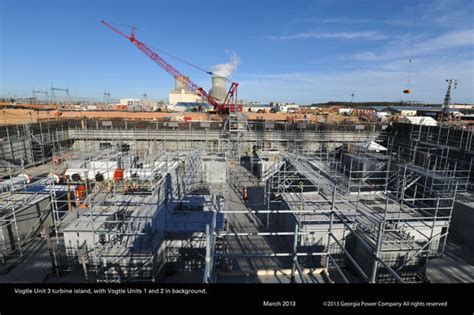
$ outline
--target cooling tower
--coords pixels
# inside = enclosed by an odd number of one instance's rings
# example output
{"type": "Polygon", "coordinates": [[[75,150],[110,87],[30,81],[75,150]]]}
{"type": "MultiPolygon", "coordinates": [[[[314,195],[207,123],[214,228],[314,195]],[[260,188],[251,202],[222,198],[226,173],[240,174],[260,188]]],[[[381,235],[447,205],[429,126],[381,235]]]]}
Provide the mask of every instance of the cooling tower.
{"type": "Polygon", "coordinates": [[[212,87],[209,92],[210,96],[211,96],[218,99],[222,101],[224,101],[225,98],[227,93],[226,86],[226,78],[219,76],[213,76],[212,79],[212,87]]]}
{"type": "MultiPolygon", "coordinates": [[[[175,91],[182,91],[180,90],[188,91],[188,86],[182,82],[176,79],[175,80],[175,91]]],[[[183,77],[183,78],[186,82],[190,80],[189,79],[188,77],[183,77]]]]}

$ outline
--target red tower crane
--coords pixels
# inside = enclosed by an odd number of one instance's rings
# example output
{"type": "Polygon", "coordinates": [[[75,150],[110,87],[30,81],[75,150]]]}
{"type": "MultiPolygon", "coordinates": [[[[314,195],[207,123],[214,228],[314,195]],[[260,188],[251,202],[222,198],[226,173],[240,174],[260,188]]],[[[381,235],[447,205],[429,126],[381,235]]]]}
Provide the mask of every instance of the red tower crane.
{"type": "Polygon", "coordinates": [[[242,105],[237,103],[237,93],[238,83],[232,82],[225,98],[222,103],[217,99],[208,94],[205,90],[193,82],[170,64],[164,59],[145,44],[135,38],[135,32],[136,28],[132,26],[130,35],[127,35],[103,20],[100,22],[118,34],[127,39],[152,60],[186,87],[192,92],[204,99],[213,106],[215,110],[219,113],[233,112],[242,111],[242,105]]]}

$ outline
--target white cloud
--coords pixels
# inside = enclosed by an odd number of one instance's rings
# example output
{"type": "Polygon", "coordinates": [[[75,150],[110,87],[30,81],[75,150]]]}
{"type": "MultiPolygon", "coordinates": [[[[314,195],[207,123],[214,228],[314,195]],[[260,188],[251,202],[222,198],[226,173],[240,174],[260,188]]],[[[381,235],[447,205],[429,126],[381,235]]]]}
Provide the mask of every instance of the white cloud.
{"type": "Polygon", "coordinates": [[[441,103],[446,90],[445,79],[458,79],[459,86],[453,93],[453,102],[474,102],[474,23],[472,18],[474,9],[472,0],[433,0],[428,2],[419,2],[408,5],[401,6],[399,11],[388,14],[386,19],[367,16],[340,16],[310,17],[293,20],[291,25],[300,29],[305,25],[332,27],[328,33],[322,30],[301,32],[297,30],[287,31],[287,35],[269,37],[275,40],[287,40],[336,38],[342,40],[367,40],[388,39],[388,41],[377,42],[360,51],[342,51],[340,56],[318,56],[317,61],[309,63],[319,65],[322,58],[326,59],[320,73],[315,71],[245,76],[241,81],[241,96],[258,99],[263,101],[276,100],[296,101],[303,103],[336,100],[350,100],[351,93],[356,93],[356,100],[384,100],[397,101],[401,99],[406,100],[441,103]],[[412,55],[410,82],[414,94],[404,95],[401,91],[407,87],[409,59],[412,55]],[[415,33],[412,34],[416,15],[415,33]]]}
{"type": "Polygon", "coordinates": [[[240,80],[240,95],[247,99],[258,99],[262,101],[280,100],[285,101],[294,101],[306,104],[314,102],[320,102],[340,100],[350,100],[351,93],[355,93],[356,100],[371,101],[394,101],[405,100],[441,103],[446,89],[445,80],[451,78],[458,79],[459,84],[457,89],[453,92],[453,102],[474,102],[473,88],[474,80],[472,72],[474,61],[470,60],[461,61],[457,60],[442,60],[442,61],[423,59],[418,63],[411,76],[411,87],[414,93],[407,96],[403,94],[402,90],[407,88],[407,65],[405,60],[399,60],[376,67],[367,69],[358,69],[350,71],[338,71],[327,73],[313,73],[315,72],[249,75],[240,80]]]}
{"type": "Polygon", "coordinates": [[[326,19],[313,19],[314,22],[317,22],[323,24],[381,24],[392,25],[405,26],[410,25],[413,23],[411,21],[395,19],[373,19],[353,18],[330,18],[326,19]]]}
{"type": "Polygon", "coordinates": [[[417,54],[422,54],[438,50],[463,46],[470,46],[474,45],[474,28],[469,30],[458,31],[447,33],[442,35],[420,43],[415,44],[414,49],[417,54]]]}
{"type": "Polygon", "coordinates": [[[280,40],[284,40],[307,39],[349,39],[347,40],[355,39],[378,40],[387,39],[389,37],[379,32],[373,31],[363,31],[359,32],[305,32],[284,36],[270,36],[269,39],[280,40]]]}
{"type": "Polygon", "coordinates": [[[343,57],[346,59],[351,59],[363,61],[386,60],[407,57],[411,54],[414,56],[422,56],[427,55],[444,50],[461,47],[474,46],[474,30],[462,30],[447,33],[426,39],[420,37],[416,37],[412,52],[411,45],[411,39],[408,37],[398,40],[389,42],[378,52],[373,51],[357,53],[343,57]]]}
{"type": "Polygon", "coordinates": [[[430,25],[436,24],[436,25],[450,28],[454,26],[456,27],[469,25],[473,27],[473,12],[474,8],[472,0],[433,0],[428,2],[420,2],[418,12],[419,10],[420,15],[419,19],[420,23],[426,23],[430,25]]]}

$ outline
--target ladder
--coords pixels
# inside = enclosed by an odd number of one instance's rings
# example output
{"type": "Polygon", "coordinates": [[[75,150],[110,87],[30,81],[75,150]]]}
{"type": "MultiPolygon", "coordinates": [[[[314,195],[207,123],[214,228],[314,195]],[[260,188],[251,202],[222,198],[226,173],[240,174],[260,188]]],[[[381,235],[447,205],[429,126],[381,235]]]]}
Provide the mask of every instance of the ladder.
{"type": "Polygon", "coordinates": [[[244,152],[247,152],[244,147],[245,144],[244,141],[246,138],[247,133],[251,131],[246,115],[240,112],[229,112],[228,118],[225,122],[223,127],[219,141],[219,152],[224,154],[227,160],[234,162],[239,162],[240,158],[244,152]]]}

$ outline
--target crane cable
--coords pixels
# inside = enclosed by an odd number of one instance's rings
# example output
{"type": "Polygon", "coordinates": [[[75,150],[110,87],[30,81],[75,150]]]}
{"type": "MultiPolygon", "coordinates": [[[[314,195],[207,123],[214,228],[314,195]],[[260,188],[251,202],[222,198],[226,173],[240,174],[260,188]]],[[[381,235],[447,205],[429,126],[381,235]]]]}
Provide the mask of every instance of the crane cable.
{"type": "MultiPolygon", "coordinates": [[[[216,75],[211,71],[207,70],[199,66],[194,64],[174,55],[163,50],[155,47],[149,44],[142,41],[140,41],[149,47],[165,55],[190,66],[207,74],[212,75],[216,75]]],[[[121,26],[126,26],[131,28],[134,26],[130,25],[114,23],[109,23],[111,24],[121,26]]],[[[232,82],[227,78],[223,77],[222,78],[228,82],[232,82]]]]}
{"type": "Polygon", "coordinates": [[[174,59],[179,61],[192,67],[196,69],[206,73],[206,74],[213,75],[213,73],[212,72],[205,69],[192,63],[185,60],[181,58],[164,51],[161,49],[154,47],[151,45],[142,41],[145,44],[155,50],[174,59]]]}
{"type": "Polygon", "coordinates": [[[407,86],[410,91],[411,89],[411,81],[410,83],[411,75],[412,60],[413,56],[414,44],[416,28],[417,16],[417,6],[415,5],[414,11],[413,28],[412,28],[410,53],[409,58],[408,72],[407,79],[407,86]]]}
{"type": "MultiPolygon", "coordinates": [[[[207,74],[213,76],[217,76],[219,75],[217,75],[211,71],[205,69],[192,63],[185,60],[181,58],[171,54],[161,49],[155,47],[149,44],[142,41],[145,44],[155,50],[174,59],[190,66],[207,74]]],[[[221,76],[219,76],[221,78],[226,81],[228,82],[232,82],[231,80],[225,77],[221,76]]]]}

